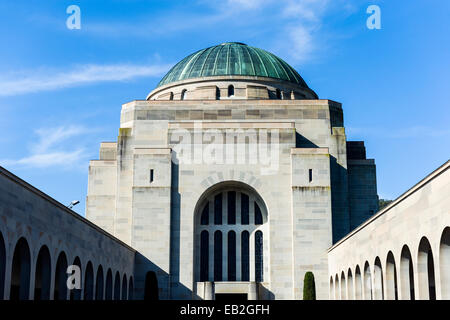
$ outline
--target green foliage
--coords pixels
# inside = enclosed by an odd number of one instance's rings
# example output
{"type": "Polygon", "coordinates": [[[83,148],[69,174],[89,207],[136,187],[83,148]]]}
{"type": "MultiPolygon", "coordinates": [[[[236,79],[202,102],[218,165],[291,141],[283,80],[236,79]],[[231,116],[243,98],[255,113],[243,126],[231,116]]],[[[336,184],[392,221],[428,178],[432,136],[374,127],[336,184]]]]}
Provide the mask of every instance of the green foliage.
{"type": "Polygon", "coordinates": [[[383,209],[385,207],[390,204],[393,200],[379,199],[379,210],[383,209]]]}
{"type": "Polygon", "coordinates": [[[309,271],[305,273],[303,288],[303,300],[316,300],[315,282],[313,273],[309,271]]]}

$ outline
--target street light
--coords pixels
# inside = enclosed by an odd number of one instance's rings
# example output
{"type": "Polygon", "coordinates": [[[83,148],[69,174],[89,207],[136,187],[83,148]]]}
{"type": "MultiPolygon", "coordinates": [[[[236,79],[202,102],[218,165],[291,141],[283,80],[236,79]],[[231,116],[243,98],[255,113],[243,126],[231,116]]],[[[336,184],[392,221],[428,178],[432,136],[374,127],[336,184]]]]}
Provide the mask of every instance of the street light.
{"type": "Polygon", "coordinates": [[[75,205],[79,204],[80,201],[76,200],[73,200],[67,207],[70,209],[72,209],[75,205]]]}

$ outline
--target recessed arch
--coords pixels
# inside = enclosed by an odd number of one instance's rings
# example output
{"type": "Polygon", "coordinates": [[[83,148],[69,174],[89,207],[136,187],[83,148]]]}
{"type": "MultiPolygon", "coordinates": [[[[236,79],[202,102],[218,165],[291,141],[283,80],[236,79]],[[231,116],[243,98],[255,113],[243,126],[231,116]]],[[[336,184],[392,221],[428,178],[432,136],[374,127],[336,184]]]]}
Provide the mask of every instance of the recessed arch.
{"type": "Polygon", "coordinates": [[[36,264],[35,279],[34,300],[50,300],[51,271],[51,261],[50,252],[47,246],[43,245],[39,251],[37,260],[36,264]]]}
{"type": "Polygon", "coordinates": [[[346,294],[346,289],[347,285],[346,284],[346,280],[345,276],[344,271],[341,272],[340,283],[340,294],[341,300],[345,300],[347,299],[346,294]]]}
{"type": "Polygon", "coordinates": [[[112,300],[113,296],[113,283],[112,274],[112,270],[109,268],[107,272],[106,278],[105,293],[105,300],[112,300]]]}
{"type": "Polygon", "coordinates": [[[419,299],[426,300],[435,300],[436,298],[435,274],[434,267],[434,261],[433,254],[430,243],[426,237],[422,237],[422,238],[419,244],[417,261],[418,275],[418,279],[419,291],[418,293],[419,299]]]}
{"type": "Polygon", "coordinates": [[[0,300],[4,299],[5,276],[6,268],[6,249],[4,239],[2,234],[0,231],[0,300]]]}
{"type": "Polygon", "coordinates": [[[375,261],[374,262],[374,279],[373,298],[376,300],[383,300],[384,298],[383,277],[383,273],[381,261],[379,257],[376,257],[375,261]]]}
{"type": "Polygon", "coordinates": [[[439,256],[440,262],[439,260],[440,275],[441,293],[442,299],[450,300],[450,227],[446,227],[443,231],[440,239],[439,256]]]}
{"type": "Polygon", "coordinates": [[[98,300],[103,300],[104,298],[104,284],[103,267],[100,265],[99,264],[97,271],[96,278],[95,295],[95,299],[98,300]]]}
{"type": "Polygon", "coordinates": [[[340,300],[340,296],[339,283],[339,278],[337,273],[334,278],[334,288],[335,300],[340,300]]]}
{"type": "Polygon", "coordinates": [[[371,300],[373,299],[372,294],[372,286],[371,273],[370,266],[368,261],[366,261],[364,267],[364,276],[363,287],[364,299],[367,300],[371,300]]]}
{"type": "Polygon", "coordinates": [[[134,287],[133,278],[131,275],[129,281],[128,296],[128,300],[133,300],[134,298],[134,287]]]}
{"type": "Polygon", "coordinates": [[[276,98],[278,99],[282,99],[282,93],[280,89],[276,89],[276,98]]]}
{"type": "Polygon", "coordinates": [[[329,285],[330,285],[329,292],[329,299],[331,300],[335,300],[335,296],[334,287],[333,278],[331,275],[329,285]]]}
{"type": "Polygon", "coordinates": [[[355,300],[361,300],[362,298],[362,294],[363,288],[361,272],[359,265],[357,265],[355,269],[355,300]]]}
{"type": "MultiPolygon", "coordinates": [[[[70,290],[70,300],[81,300],[81,295],[82,291],[81,287],[80,289],[75,288],[70,290]]],[[[84,283],[83,282],[82,266],[80,258],[78,256],[74,258],[73,264],[74,266],[78,266],[78,267],[80,271],[80,284],[84,283]]]]}
{"type": "Polygon", "coordinates": [[[354,294],[354,290],[353,277],[352,270],[349,268],[347,272],[347,298],[348,300],[352,300],[355,299],[354,294]]]}
{"type": "Polygon", "coordinates": [[[170,92],[169,95],[169,100],[173,100],[174,95],[173,92],[170,92]]]}
{"type": "Polygon", "coordinates": [[[68,266],[66,254],[63,250],[59,255],[57,261],[55,272],[54,296],[54,300],[67,300],[67,266],[68,266]]]}
{"type": "Polygon", "coordinates": [[[181,92],[180,100],[185,100],[186,96],[186,94],[187,90],[185,89],[184,88],[181,92]]]}
{"type": "Polygon", "coordinates": [[[159,299],[158,288],[158,283],[156,273],[153,271],[148,271],[146,275],[145,281],[144,300],[157,300],[159,299]]]}
{"type": "Polygon", "coordinates": [[[266,281],[267,274],[268,256],[267,252],[268,240],[264,235],[268,228],[268,218],[267,207],[256,191],[249,185],[236,181],[224,181],[209,188],[200,196],[195,208],[194,221],[195,225],[194,234],[195,279],[200,282],[209,281],[252,281],[261,282],[266,281]]]}
{"type": "Polygon", "coordinates": [[[386,299],[389,300],[398,300],[398,292],[397,273],[397,269],[394,256],[392,252],[393,251],[389,251],[387,256],[386,263],[386,299]]]}
{"type": "Polygon", "coordinates": [[[128,283],[126,274],[123,275],[122,284],[122,290],[121,299],[123,300],[127,300],[128,287],[127,283],[128,283]]]}
{"type": "Polygon", "coordinates": [[[30,278],[31,264],[30,251],[28,243],[26,239],[23,237],[18,240],[14,250],[12,265],[11,276],[10,300],[29,300],[30,278]]]}
{"type": "Polygon", "coordinates": [[[401,296],[402,300],[415,300],[414,283],[414,274],[412,257],[408,246],[404,245],[401,252],[400,267],[400,274],[401,292],[401,296]]]}
{"type": "Polygon", "coordinates": [[[118,271],[117,271],[115,276],[114,285],[114,300],[120,300],[120,276],[118,271]]]}
{"type": "Polygon", "coordinates": [[[235,90],[233,85],[229,85],[228,88],[228,97],[233,97],[235,94],[235,90]]]}
{"type": "Polygon", "coordinates": [[[87,265],[86,266],[84,284],[84,300],[93,300],[94,296],[94,280],[93,267],[91,261],[88,261],[87,265]]]}

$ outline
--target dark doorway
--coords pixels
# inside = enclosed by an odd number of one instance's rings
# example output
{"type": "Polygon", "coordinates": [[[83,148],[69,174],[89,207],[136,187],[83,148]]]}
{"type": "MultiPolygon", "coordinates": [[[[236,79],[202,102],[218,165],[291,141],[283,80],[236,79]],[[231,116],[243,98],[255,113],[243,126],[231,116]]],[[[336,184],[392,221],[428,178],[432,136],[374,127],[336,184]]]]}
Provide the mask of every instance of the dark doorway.
{"type": "Polygon", "coordinates": [[[215,300],[218,301],[247,301],[248,299],[247,294],[236,294],[223,293],[221,294],[215,294],[215,300]]]}
{"type": "Polygon", "coordinates": [[[158,287],[157,278],[155,272],[151,271],[148,271],[146,275],[145,283],[144,300],[157,300],[159,299],[158,294],[158,287]]]}

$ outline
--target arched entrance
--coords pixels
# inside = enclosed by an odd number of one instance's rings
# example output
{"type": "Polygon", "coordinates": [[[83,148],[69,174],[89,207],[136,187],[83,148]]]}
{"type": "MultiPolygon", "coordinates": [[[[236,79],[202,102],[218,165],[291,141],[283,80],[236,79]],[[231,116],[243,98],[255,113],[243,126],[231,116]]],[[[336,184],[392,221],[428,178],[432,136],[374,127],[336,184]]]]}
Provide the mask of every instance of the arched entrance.
{"type": "Polygon", "coordinates": [[[196,229],[196,259],[197,263],[196,274],[197,281],[264,281],[264,255],[265,249],[264,236],[267,219],[267,211],[263,201],[252,188],[241,183],[222,183],[207,192],[200,201],[195,221],[196,229]]]}
{"type": "Polygon", "coordinates": [[[114,300],[120,300],[120,276],[118,271],[117,271],[115,276],[114,285],[114,300]]]}
{"type": "Polygon", "coordinates": [[[397,273],[394,255],[391,251],[389,251],[387,256],[386,265],[386,299],[389,300],[398,300],[398,290],[397,277],[397,273]]]}
{"type": "Polygon", "coordinates": [[[433,254],[430,243],[426,237],[423,237],[420,242],[418,250],[418,264],[417,262],[418,270],[419,298],[423,300],[435,300],[436,298],[435,280],[434,263],[433,254]]]}
{"type": "Polygon", "coordinates": [[[39,252],[37,261],[36,266],[35,279],[35,283],[34,300],[49,300],[50,298],[51,271],[51,266],[50,253],[48,247],[43,245],[39,252]]]}
{"type": "Polygon", "coordinates": [[[91,262],[89,261],[87,264],[85,273],[84,290],[84,300],[93,300],[94,296],[94,280],[93,267],[91,262]]]}
{"type": "Polygon", "coordinates": [[[67,265],[67,260],[65,252],[61,252],[57,260],[57,263],[55,273],[54,299],[55,300],[67,300],[67,272],[66,274],[68,263],[67,265]]]}
{"type": "Polygon", "coordinates": [[[439,263],[440,269],[440,277],[441,291],[442,299],[450,300],[450,227],[446,227],[443,232],[441,237],[440,244],[440,259],[439,263]]]}
{"type": "Polygon", "coordinates": [[[96,278],[95,295],[95,300],[103,300],[104,298],[104,294],[103,296],[104,290],[104,282],[103,269],[101,265],[99,265],[97,272],[96,278]]]}
{"type": "Polygon", "coordinates": [[[372,287],[371,272],[369,262],[368,264],[367,260],[364,266],[364,299],[367,300],[371,300],[373,299],[372,294],[372,287]]]}
{"type": "Polygon", "coordinates": [[[268,273],[268,213],[264,202],[257,192],[250,186],[236,181],[230,181],[217,184],[206,191],[200,198],[196,206],[194,221],[195,228],[194,232],[195,282],[213,281],[218,282],[262,282],[267,281],[268,273]]]}
{"type": "MultiPolygon", "coordinates": [[[[70,290],[70,300],[81,300],[81,289],[82,288],[78,289],[75,288],[70,290]]],[[[80,284],[82,284],[83,278],[81,266],[81,261],[79,257],[77,256],[74,260],[73,264],[74,266],[78,266],[80,270],[80,284]]]]}
{"type": "Polygon", "coordinates": [[[27,241],[22,236],[17,243],[15,248],[13,258],[11,275],[11,279],[10,300],[29,300],[30,279],[31,263],[30,254],[30,250],[27,241]]]}
{"type": "Polygon", "coordinates": [[[3,237],[0,231],[0,300],[4,300],[4,296],[5,276],[6,266],[6,249],[3,237]]]}
{"type": "Polygon", "coordinates": [[[355,299],[353,278],[352,272],[350,268],[349,267],[347,274],[347,290],[348,300],[351,300],[355,299]]]}
{"type": "Polygon", "coordinates": [[[355,300],[361,300],[362,298],[362,291],[363,289],[361,271],[359,265],[357,265],[355,269],[355,300]]]}
{"type": "Polygon", "coordinates": [[[158,285],[157,278],[155,272],[151,271],[150,271],[146,273],[145,283],[144,300],[157,300],[159,299],[158,294],[158,285]]]}
{"type": "Polygon", "coordinates": [[[374,291],[373,289],[374,296],[374,300],[383,300],[384,298],[383,277],[383,272],[381,262],[379,258],[380,257],[376,257],[374,265],[374,291]]]}
{"type": "Polygon", "coordinates": [[[111,269],[108,269],[106,277],[105,296],[105,300],[112,300],[113,296],[113,284],[112,273],[111,269]]]}
{"type": "Polygon", "coordinates": [[[401,292],[401,296],[402,300],[415,300],[414,283],[414,274],[412,258],[410,251],[407,245],[404,245],[402,251],[401,250],[400,270],[401,292]]]}

